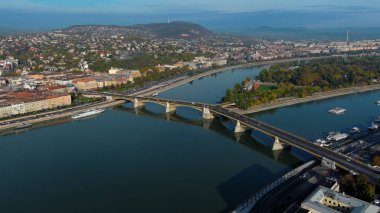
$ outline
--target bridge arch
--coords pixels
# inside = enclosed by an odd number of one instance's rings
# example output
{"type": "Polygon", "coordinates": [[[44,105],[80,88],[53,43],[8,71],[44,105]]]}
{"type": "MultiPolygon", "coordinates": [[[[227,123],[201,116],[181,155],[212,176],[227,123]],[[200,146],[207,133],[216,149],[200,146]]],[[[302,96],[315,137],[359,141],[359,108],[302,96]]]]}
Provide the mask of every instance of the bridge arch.
{"type": "Polygon", "coordinates": [[[127,97],[114,96],[113,99],[114,100],[123,100],[127,102],[131,102],[135,103],[135,107],[144,105],[146,103],[151,103],[159,105],[164,107],[168,107],[168,105],[169,105],[174,108],[176,108],[181,107],[194,109],[198,111],[203,112],[203,107],[196,106],[184,104],[180,104],[175,102],[176,101],[165,100],[161,101],[157,100],[147,100],[143,98],[143,99],[127,97]],[[136,104],[137,102],[137,106],[136,104]]]}
{"type": "Polygon", "coordinates": [[[197,109],[203,108],[203,118],[209,120],[213,119],[215,115],[221,115],[232,120],[239,121],[240,125],[242,125],[251,128],[278,139],[274,141],[285,143],[305,151],[317,157],[328,157],[334,160],[338,166],[344,169],[350,169],[369,176],[373,180],[380,178],[380,175],[377,170],[360,161],[352,159],[348,162],[346,156],[328,149],[316,145],[310,141],[302,138],[293,134],[251,118],[229,110],[219,106],[210,105],[210,104],[195,103],[183,101],[167,100],[159,98],[130,96],[121,94],[116,94],[104,93],[102,94],[90,93],[87,95],[93,95],[109,97],[113,97],[114,100],[121,100],[133,102],[152,102],[163,106],[168,103],[173,105],[173,107],[178,107],[182,105],[186,107],[197,109]]]}

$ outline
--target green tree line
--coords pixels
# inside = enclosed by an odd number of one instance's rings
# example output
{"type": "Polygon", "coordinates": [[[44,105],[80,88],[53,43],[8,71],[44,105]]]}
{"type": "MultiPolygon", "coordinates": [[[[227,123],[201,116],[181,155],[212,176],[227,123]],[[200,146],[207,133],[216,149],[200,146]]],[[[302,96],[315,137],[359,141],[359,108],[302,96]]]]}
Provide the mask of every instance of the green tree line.
{"type": "Polygon", "coordinates": [[[91,65],[90,64],[90,68],[94,71],[101,72],[107,72],[112,67],[122,68],[127,69],[149,69],[154,67],[159,64],[173,64],[179,61],[190,61],[194,59],[195,55],[188,53],[169,53],[155,54],[145,53],[135,57],[131,59],[123,60],[119,60],[113,59],[110,61],[98,61],[91,65]]]}
{"type": "Polygon", "coordinates": [[[262,82],[273,83],[277,86],[272,86],[268,89],[259,89],[255,91],[247,91],[243,87],[251,80],[247,79],[240,84],[236,84],[233,88],[227,90],[222,102],[235,102],[238,108],[246,109],[253,106],[271,102],[280,98],[295,97],[303,97],[308,96],[320,91],[324,91],[353,86],[354,85],[364,85],[374,83],[373,79],[378,79],[380,75],[380,57],[374,56],[365,56],[367,57],[336,58],[332,58],[308,61],[308,63],[298,63],[273,65],[268,69],[263,69],[255,79],[262,82]]]}
{"type": "Polygon", "coordinates": [[[372,79],[377,79],[380,74],[380,57],[374,56],[369,56],[365,57],[353,57],[345,59],[343,58],[332,58],[320,60],[314,60],[300,66],[291,67],[285,64],[272,66],[268,69],[264,69],[257,77],[256,79],[264,82],[281,83],[291,83],[298,86],[318,86],[324,90],[346,87],[359,84],[366,84],[371,83],[372,79]]]}

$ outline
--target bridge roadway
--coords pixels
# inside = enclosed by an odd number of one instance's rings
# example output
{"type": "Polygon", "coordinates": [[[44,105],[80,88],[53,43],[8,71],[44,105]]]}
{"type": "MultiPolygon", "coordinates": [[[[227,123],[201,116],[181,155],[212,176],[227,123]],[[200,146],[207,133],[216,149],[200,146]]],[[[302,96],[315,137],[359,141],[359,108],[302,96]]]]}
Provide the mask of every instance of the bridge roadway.
{"type": "Polygon", "coordinates": [[[234,112],[217,105],[208,104],[186,101],[165,99],[153,97],[142,97],[130,96],[117,93],[94,93],[93,95],[111,96],[117,99],[123,99],[128,101],[132,101],[136,98],[140,101],[147,102],[162,103],[162,105],[168,103],[175,106],[185,106],[198,109],[199,110],[205,107],[209,109],[211,113],[221,115],[235,121],[239,121],[241,125],[254,129],[273,137],[278,137],[280,141],[305,151],[319,158],[323,158],[324,157],[335,162],[337,166],[350,171],[351,170],[358,173],[366,175],[373,181],[376,181],[380,176],[379,171],[372,167],[360,161],[348,157],[340,153],[334,152],[334,151],[317,145],[307,140],[280,129],[264,123],[247,116],[234,112]]]}
{"type": "Polygon", "coordinates": [[[280,141],[303,150],[317,157],[322,158],[324,157],[335,162],[341,168],[354,171],[358,173],[364,174],[373,180],[377,180],[380,176],[376,169],[363,163],[363,162],[350,158],[340,153],[335,152],[331,150],[317,145],[307,140],[292,134],[283,130],[277,128],[243,115],[241,115],[218,106],[210,107],[210,111],[217,113],[234,120],[239,120],[241,124],[243,124],[251,128],[255,129],[273,137],[278,137],[280,141]]]}

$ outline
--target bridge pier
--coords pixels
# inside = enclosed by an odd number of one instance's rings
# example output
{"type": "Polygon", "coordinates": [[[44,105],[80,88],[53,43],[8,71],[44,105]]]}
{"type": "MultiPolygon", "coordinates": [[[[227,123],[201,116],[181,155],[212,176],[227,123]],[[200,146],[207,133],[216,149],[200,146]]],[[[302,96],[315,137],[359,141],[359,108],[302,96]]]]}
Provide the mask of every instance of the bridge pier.
{"type": "Polygon", "coordinates": [[[276,136],[274,140],[274,142],[272,148],[273,151],[280,150],[282,150],[284,147],[282,143],[280,142],[278,137],[276,136]]]}
{"type": "Polygon", "coordinates": [[[168,102],[166,102],[166,113],[174,112],[176,109],[176,107],[172,105],[168,102]]]}
{"type": "Polygon", "coordinates": [[[239,120],[237,120],[234,132],[237,133],[244,133],[246,131],[246,127],[242,126],[239,120]]]}
{"type": "Polygon", "coordinates": [[[321,165],[331,169],[334,169],[335,171],[336,167],[336,166],[335,162],[325,157],[323,157],[321,163],[321,165]]]}
{"type": "Polygon", "coordinates": [[[203,119],[203,128],[208,129],[209,129],[211,124],[213,120],[211,119],[203,119]]]}
{"type": "Polygon", "coordinates": [[[134,108],[138,108],[144,106],[144,103],[140,101],[136,98],[134,100],[134,108]]]}
{"type": "Polygon", "coordinates": [[[203,107],[203,117],[202,115],[203,119],[208,120],[210,120],[214,118],[214,117],[210,111],[209,108],[203,107]]]}

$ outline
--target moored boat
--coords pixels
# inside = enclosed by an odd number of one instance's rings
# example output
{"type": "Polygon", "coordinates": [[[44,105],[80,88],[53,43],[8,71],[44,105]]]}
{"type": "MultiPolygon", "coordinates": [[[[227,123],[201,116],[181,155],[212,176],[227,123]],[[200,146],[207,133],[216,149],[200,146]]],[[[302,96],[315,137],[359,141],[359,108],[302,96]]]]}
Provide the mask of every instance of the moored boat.
{"type": "Polygon", "coordinates": [[[106,110],[102,109],[94,109],[92,110],[88,110],[82,113],[79,113],[72,116],[72,119],[78,119],[87,117],[103,113],[106,110]]]}
{"type": "Polygon", "coordinates": [[[315,140],[315,142],[321,144],[325,144],[326,142],[326,141],[322,139],[319,139],[315,140]]]}
{"type": "Polygon", "coordinates": [[[326,138],[327,140],[334,141],[339,141],[347,138],[349,135],[345,133],[335,132],[330,132],[326,138]]]}
{"type": "Polygon", "coordinates": [[[337,115],[342,114],[346,112],[346,109],[338,107],[334,107],[336,108],[333,108],[327,111],[330,113],[335,114],[337,115]]]}
{"type": "Polygon", "coordinates": [[[378,129],[379,126],[377,125],[379,124],[373,123],[372,122],[371,126],[368,127],[369,130],[374,130],[378,129]]]}
{"type": "Polygon", "coordinates": [[[353,134],[360,133],[360,129],[357,127],[353,127],[350,132],[353,134]]]}

